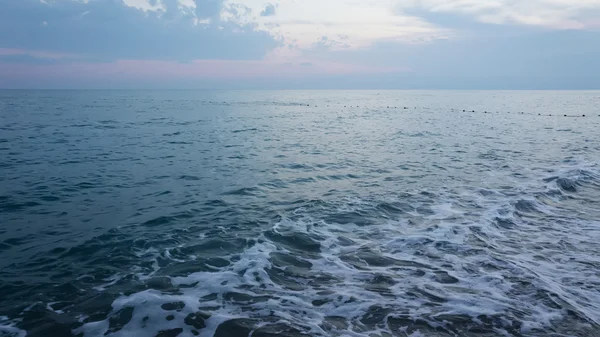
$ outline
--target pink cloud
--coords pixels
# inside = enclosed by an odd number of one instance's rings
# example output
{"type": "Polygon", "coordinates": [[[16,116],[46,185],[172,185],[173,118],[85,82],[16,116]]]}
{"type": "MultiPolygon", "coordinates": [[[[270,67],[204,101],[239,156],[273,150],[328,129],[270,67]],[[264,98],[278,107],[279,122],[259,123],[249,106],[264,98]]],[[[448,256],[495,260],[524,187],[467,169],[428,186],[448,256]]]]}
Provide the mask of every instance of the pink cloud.
{"type": "Polygon", "coordinates": [[[255,61],[198,60],[190,63],[180,63],[156,61],[118,61],[115,65],[121,72],[139,75],[156,75],[168,77],[197,77],[221,79],[252,78],[272,78],[293,76],[300,77],[322,74],[329,75],[353,74],[362,73],[382,73],[402,70],[397,68],[383,67],[373,67],[361,65],[333,62],[293,63],[289,62],[255,61]]]}
{"type": "MultiPolygon", "coordinates": [[[[154,79],[214,79],[221,80],[250,79],[302,78],[318,75],[375,74],[405,71],[407,69],[392,67],[380,67],[334,62],[286,63],[262,60],[256,61],[200,60],[187,63],[181,63],[165,61],[133,60],[121,60],[116,62],[104,63],[77,62],[65,64],[28,64],[22,63],[0,64],[0,73],[15,78],[56,78],[83,79],[87,80],[113,78],[154,79]]],[[[9,50],[0,50],[0,55],[19,55],[19,51],[9,50]]]]}
{"type": "Polygon", "coordinates": [[[57,59],[76,58],[77,56],[73,54],[61,53],[44,51],[30,50],[19,49],[5,48],[0,48],[0,56],[24,55],[32,56],[36,58],[53,59],[57,59]]]}
{"type": "Polygon", "coordinates": [[[584,21],[583,24],[582,23],[584,29],[600,29],[600,19],[592,19],[590,20],[584,21]]]}

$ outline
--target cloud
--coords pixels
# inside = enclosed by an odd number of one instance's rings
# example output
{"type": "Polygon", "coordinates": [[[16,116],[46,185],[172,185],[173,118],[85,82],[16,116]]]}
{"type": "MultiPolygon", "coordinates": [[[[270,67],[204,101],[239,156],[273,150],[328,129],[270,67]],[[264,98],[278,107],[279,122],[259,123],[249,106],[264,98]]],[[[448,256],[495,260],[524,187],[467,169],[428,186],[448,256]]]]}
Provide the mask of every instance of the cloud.
{"type": "Polygon", "coordinates": [[[224,87],[229,88],[236,87],[247,88],[283,86],[287,83],[289,88],[302,83],[309,83],[330,77],[351,76],[358,74],[369,75],[403,71],[401,69],[390,67],[367,66],[348,63],[332,62],[321,62],[317,64],[296,64],[258,60],[241,61],[231,60],[199,60],[186,63],[159,61],[122,60],[108,63],[77,62],[72,64],[39,62],[32,64],[14,64],[0,62],[0,87],[53,88],[94,88],[111,87],[156,88],[175,87],[200,88],[204,87],[215,88],[224,87]],[[60,76],[60,81],[55,80],[60,76]]]}
{"type": "Polygon", "coordinates": [[[416,8],[433,13],[458,13],[470,17],[480,22],[501,25],[509,25],[513,24],[535,26],[557,29],[584,29],[589,28],[589,14],[596,15],[600,14],[600,1],[596,0],[504,0],[486,1],[464,0],[410,0],[397,3],[397,8],[409,10],[416,8]]]}
{"type": "Polygon", "coordinates": [[[598,83],[588,78],[598,72],[597,60],[600,56],[600,0],[301,0],[282,0],[272,4],[257,0],[0,0],[0,80],[10,78],[15,83],[56,83],[87,83],[113,83],[109,76],[120,83],[136,83],[134,77],[156,80],[158,84],[174,83],[179,79],[193,87],[209,83],[238,85],[238,80],[294,86],[312,84],[316,87],[369,87],[391,88],[448,87],[546,87],[561,83],[573,87],[598,83]]]}
{"type": "Polygon", "coordinates": [[[600,56],[600,32],[593,32],[577,30],[554,31],[524,30],[519,34],[500,32],[494,36],[475,36],[468,38],[441,40],[432,43],[414,44],[401,44],[391,41],[381,41],[367,49],[355,50],[341,50],[322,52],[314,57],[367,65],[377,65],[382,67],[402,65],[410,69],[408,73],[394,81],[390,77],[384,82],[393,87],[405,87],[403,81],[409,81],[417,87],[442,88],[579,88],[587,88],[597,86],[600,80],[596,75],[600,69],[598,63],[600,56]]]}
{"type": "Polygon", "coordinates": [[[264,12],[268,12],[262,3],[257,0],[230,0],[246,4],[251,10],[256,19],[257,25],[274,36],[282,36],[286,42],[297,40],[294,44],[301,48],[314,48],[313,44],[324,35],[333,38],[337,36],[345,36],[343,47],[358,48],[363,48],[380,39],[410,40],[416,38],[441,35],[446,33],[443,28],[437,27],[415,16],[403,15],[394,15],[393,10],[393,1],[389,0],[382,1],[328,0],[279,1],[276,8],[276,15],[268,16],[260,16],[264,12]]]}
{"type": "Polygon", "coordinates": [[[274,16],[276,13],[276,9],[275,5],[268,3],[270,4],[267,4],[260,14],[260,16],[266,17],[269,16],[274,16]]]}
{"type": "Polygon", "coordinates": [[[21,56],[26,56],[41,59],[59,60],[60,59],[72,59],[77,58],[77,55],[71,54],[51,52],[39,51],[33,51],[17,49],[0,48],[0,58],[4,57],[21,56]]]}
{"type": "Polygon", "coordinates": [[[341,38],[340,40],[336,39],[332,39],[327,36],[321,36],[317,41],[313,43],[312,48],[312,50],[318,49],[322,50],[341,49],[346,48],[350,48],[350,45],[341,41],[343,41],[341,38]]]}
{"type": "MultiPolygon", "coordinates": [[[[219,15],[223,6],[222,0],[195,0],[196,7],[195,12],[196,16],[200,19],[209,18],[213,18],[219,15]]],[[[176,0],[171,0],[169,1],[173,2],[176,0]]]]}
{"type": "Polygon", "coordinates": [[[282,43],[266,32],[258,30],[255,24],[243,24],[233,21],[221,21],[219,17],[224,4],[219,0],[196,0],[194,12],[183,11],[179,0],[162,0],[160,8],[157,1],[150,3],[146,10],[128,6],[118,0],[94,1],[58,0],[42,3],[38,0],[0,0],[0,48],[75,54],[98,60],[144,59],[188,61],[195,59],[260,59],[271,50],[282,43]]]}

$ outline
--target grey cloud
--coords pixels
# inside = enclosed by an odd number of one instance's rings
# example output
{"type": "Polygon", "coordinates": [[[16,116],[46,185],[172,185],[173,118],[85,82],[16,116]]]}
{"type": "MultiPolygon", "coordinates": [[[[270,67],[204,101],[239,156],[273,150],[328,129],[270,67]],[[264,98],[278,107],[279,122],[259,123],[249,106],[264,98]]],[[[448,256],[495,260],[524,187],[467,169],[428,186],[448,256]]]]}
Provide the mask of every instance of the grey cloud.
{"type": "Polygon", "coordinates": [[[410,68],[410,73],[395,76],[398,80],[394,81],[392,76],[381,82],[406,88],[406,79],[417,87],[444,88],[588,88],[599,85],[600,79],[597,75],[600,70],[600,33],[574,30],[566,31],[542,31],[533,29],[521,31],[519,35],[514,32],[500,32],[496,35],[466,37],[456,40],[441,40],[429,43],[406,44],[391,42],[381,42],[361,50],[309,50],[307,55],[363,65],[410,68]]]}
{"type": "Polygon", "coordinates": [[[0,48],[39,50],[76,54],[101,60],[128,59],[149,59],[187,61],[193,59],[260,59],[269,51],[282,44],[266,32],[258,31],[254,25],[239,25],[233,22],[220,22],[215,19],[210,25],[202,26],[193,24],[196,18],[214,18],[222,8],[222,2],[215,0],[196,0],[196,15],[183,13],[177,9],[178,0],[162,0],[167,9],[166,13],[146,12],[125,6],[120,0],[91,1],[87,3],[69,0],[55,1],[44,4],[37,0],[0,0],[0,48]],[[80,17],[83,12],[88,12],[85,16],[80,17]],[[47,25],[40,24],[45,21],[47,25]]]}
{"type": "Polygon", "coordinates": [[[198,18],[212,18],[218,16],[220,12],[223,7],[223,3],[222,0],[195,0],[196,8],[195,12],[198,18]]]}
{"type": "Polygon", "coordinates": [[[72,60],[66,59],[61,59],[45,57],[40,57],[31,55],[27,55],[23,54],[21,55],[18,54],[14,55],[0,55],[0,63],[23,63],[44,65],[59,64],[69,63],[72,60]]]}
{"type": "Polygon", "coordinates": [[[589,13],[599,14],[600,10],[600,2],[596,1],[568,0],[538,0],[516,1],[508,0],[486,1],[458,0],[413,0],[409,1],[397,2],[396,11],[409,13],[415,11],[451,20],[450,25],[468,23],[473,20],[485,23],[492,23],[502,25],[513,25],[536,26],[556,29],[573,28],[584,28],[589,17],[589,13]]]}
{"type": "Polygon", "coordinates": [[[313,50],[322,51],[320,52],[328,51],[335,47],[348,48],[350,47],[350,45],[346,43],[338,41],[339,40],[332,39],[327,36],[321,36],[317,41],[313,43],[310,49],[310,51],[315,51],[313,50]]]}
{"type": "MultiPolygon", "coordinates": [[[[194,13],[198,19],[206,19],[217,18],[223,8],[223,0],[194,0],[195,5],[195,9],[194,13]]],[[[167,15],[171,17],[176,14],[179,10],[179,0],[161,0],[161,3],[165,6],[167,15]]],[[[156,5],[158,2],[158,0],[152,0],[150,4],[156,5]]]]}
{"type": "Polygon", "coordinates": [[[268,3],[260,14],[260,16],[274,16],[276,13],[276,9],[275,5],[268,3]]]}

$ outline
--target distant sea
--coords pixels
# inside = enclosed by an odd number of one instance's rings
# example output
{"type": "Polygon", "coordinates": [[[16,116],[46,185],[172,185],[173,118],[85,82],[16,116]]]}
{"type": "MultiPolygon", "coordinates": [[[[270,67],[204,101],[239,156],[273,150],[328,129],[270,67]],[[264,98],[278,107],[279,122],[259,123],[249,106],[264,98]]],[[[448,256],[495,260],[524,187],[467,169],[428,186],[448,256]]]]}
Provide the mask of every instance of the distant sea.
{"type": "Polygon", "coordinates": [[[66,337],[77,336],[169,337],[206,336],[226,337],[319,336],[385,337],[394,336],[600,336],[600,91],[19,91],[0,91],[0,336],[66,337]]]}

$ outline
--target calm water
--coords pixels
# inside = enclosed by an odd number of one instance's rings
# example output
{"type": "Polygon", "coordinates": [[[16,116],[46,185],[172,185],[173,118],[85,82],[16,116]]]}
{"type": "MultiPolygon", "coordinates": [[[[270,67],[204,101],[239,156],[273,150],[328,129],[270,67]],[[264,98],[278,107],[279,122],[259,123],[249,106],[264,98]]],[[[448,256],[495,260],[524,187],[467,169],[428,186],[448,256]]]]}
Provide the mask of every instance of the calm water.
{"type": "Polygon", "coordinates": [[[600,92],[245,91],[0,91],[0,336],[160,336],[254,336],[600,336],[600,92]]]}

